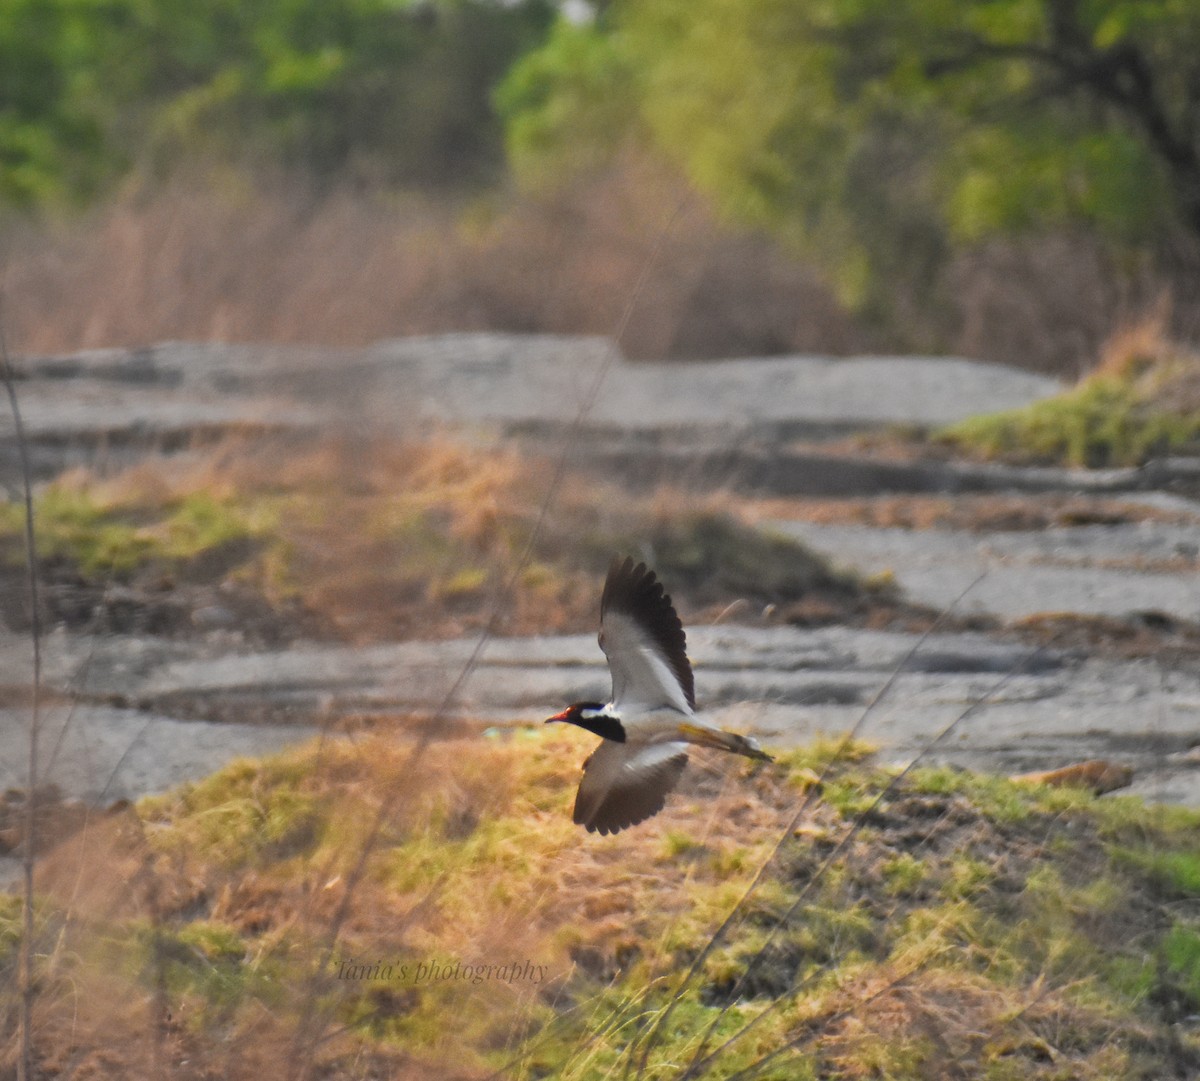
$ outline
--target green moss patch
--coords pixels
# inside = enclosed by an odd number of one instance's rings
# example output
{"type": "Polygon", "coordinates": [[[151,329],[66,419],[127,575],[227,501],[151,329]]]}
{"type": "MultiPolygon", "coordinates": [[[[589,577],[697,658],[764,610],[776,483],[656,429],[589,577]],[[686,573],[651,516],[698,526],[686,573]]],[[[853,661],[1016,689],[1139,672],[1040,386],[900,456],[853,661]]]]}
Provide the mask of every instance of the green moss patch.
{"type": "MultiPolygon", "coordinates": [[[[499,600],[509,633],[577,631],[595,627],[598,586],[613,555],[632,554],[655,565],[683,612],[738,603],[735,614],[752,616],[801,604],[824,621],[867,618],[876,603],[895,604],[887,589],[870,589],[850,575],[835,572],[800,543],[753,528],[719,502],[699,503],[669,489],[636,496],[600,482],[564,483],[549,513],[543,504],[552,473],[546,462],[439,443],[352,448],[317,444],[301,450],[266,439],[217,454],[175,476],[168,464],[144,466],[109,479],[77,471],[43,488],[35,502],[35,524],[51,620],[94,630],[180,634],[203,632],[213,621],[192,618],[198,610],[251,638],[342,637],[356,640],[459,635],[492,620],[499,600]]],[[[0,577],[19,575],[24,561],[22,505],[0,503],[0,577]]],[[[10,598],[9,622],[19,627],[22,617],[10,598]]]]}
{"type": "MultiPolygon", "coordinates": [[[[543,730],[414,750],[389,736],[318,745],[272,759],[236,763],[205,781],[153,799],[47,864],[39,922],[45,929],[43,1024],[47,1033],[90,1032],[99,1011],[109,1047],[151,1038],[145,1010],[167,1009],[194,1062],[220,1071],[264,1046],[299,1046],[327,1071],[403,1058],[415,1069],[460,1076],[609,1078],[646,1053],[647,1077],[676,1077],[689,1063],[707,1061],[704,1076],[726,1077],[764,1063],[766,1076],[922,1078],[953,1075],[1036,1079],[1188,1076],[1200,1062],[1200,900],[1191,881],[1200,815],[936,769],[916,771],[878,800],[893,775],[873,767],[859,744],[813,788],[836,745],[800,749],[768,768],[725,762],[694,770],[660,817],[611,839],[583,834],[569,819],[578,766],[594,741],[585,734],[543,730]],[[716,948],[698,961],[713,932],[739,903],[808,793],[813,803],[716,948]],[[101,905],[86,892],[109,871],[118,884],[101,905]],[[135,1025],[114,1004],[142,1010],[135,1025]]],[[[0,909],[0,942],[13,915],[0,909]]]]}
{"type": "MultiPolygon", "coordinates": [[[[44,559],[66,561],[87,576],[106,576],[117,581],[154,562],[164,568],[176,567],[262,534],[268,523],[254,521],[234,503],[201,492],[155,504],[106,502],[85,487],[61,484],[48,486],[35,498],[34,511],[39,555],[44,559]]],[[[23,562],[24,506],[18,503],[0,504],[0,557],[10,564],[23,562]]]]}
{"type": "Polygon", "coordinates": [[[985,456],[1012,460],[1094,467],[1136,465],[1167,453],[1200,453],[1200,357],[1168,354],[1107,366],[1063,394],[1014,410],[967,419],[938,432],[936,439],[985,456]]]}

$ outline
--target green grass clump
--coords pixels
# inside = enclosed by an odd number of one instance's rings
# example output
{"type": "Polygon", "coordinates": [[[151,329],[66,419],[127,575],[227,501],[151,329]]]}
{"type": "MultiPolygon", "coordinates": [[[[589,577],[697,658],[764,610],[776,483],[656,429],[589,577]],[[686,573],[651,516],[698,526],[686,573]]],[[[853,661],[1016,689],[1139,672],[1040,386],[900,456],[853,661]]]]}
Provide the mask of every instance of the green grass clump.
{"type": "Polygon", "coordinates": [[[926,868],[923,861],[908,853],[902,853],[884,862],[883,871],[888,893],[893,896],[908,896],[916,893],[926,875],[926,868]]]}
{"type": "Polygon", "coordinates": [[[1181,898],[1200,898],[1200,853],[1192,851],[1158,851],[1141,848],[1120,846],[1115,850],[1118,858],[1127,861],[1148,877],[1164,893],[1181,898]]]}
{"type": "Polygon", "coordinates": [[[314,794],[306,766],[292,757],[280,756],[269,760],[238,760],[203,781],[184,786],[172,794],[144,799],[140,812],[152,826],[170,825],[170,829],[155,833],[156,844],[203,851],[207,859],[231,868],[277,863],[283,857],[314,852],[329,814],[328,793],[314,794]]]}
{"type": "Polygon", "coordinates": [[[1158,360],[1108,365],[1064,393],[1014,410],[970,418],[941,430],[934,438],[993,458],[1098,467],[1142,464],[1151,457],[1200,449],[1200,398],[1196,391],[1200,358],[1167,355],[1158,360]]]}
{"type": "MultiPolygon", "coordinates": [[[[85,492],[66,487],[49,486],[35,500],[34,509],[39,551],[42,558],[65,558],[74,563],[86,574],[96,574],[110,571],[117,574],[126,573],[145,561],[154,547],[154,541],[137,524],[113,513],[99,504],[85,492]]],[[[18,503],[0,504],[0,540],[3,544],[6,558],[11,562],[23,560],[24,505],[18,503]]]]}
{"type": "Polygon", "coordinates": [[[149,934],[146,946],[147,951],[160,951],[164,964],[164,976],[168,987],[174,995],[205,1003],[218,1012],[227,1012],[257,990],[254,968],[248,961],[246,944],[235,928],[199,919],[172,932],[149,934]]]}
{"type": "MultiPolygon", "coordinates": [[[[150,564],[173,568],[214,551],[261,534],[269,525],[261,514],[254,518],[231,502],[200,492],[162,502],[109,502],[101,499],[87,489],[68,484],[51,484],[36,496],[33,509],[40,557],[68,561],[87,577],[114,576],[121,579],[150,564]]],[[[23,560],[24,506],[19,503],[0,504],[0,554],[12,564],[23,560]]]]}
{"type": "Polygon", "coordinates": [[[18,946],[22,936],[22,908],[20,898],[14,894],[0,894],[0,971],[14,964],[18,946]]]}
{"type": "Polygon", "coordinates": [[[169,560],[188,561],[206,553],[262,536],[275,528],[277,524],[271,505],[264,501],[243,505],[231,500],[221,500],[209,492],[197,491],[169,503],[164,508],[166,512],[158,526],[149,532],[157,544],[156,555],[169,560]]]}
{"type": "Polygon", "coordinates": [[[1004,823],[1016,823],[1035,815],[1064,811],[1083,806],[1093,806],[1095,802],[1091,794],[1083,788],[1015,784],[1000,776],[969,771],[946,766],[916,768],[909,777],[906,789],[924,794],[947,796],[957,794],[969,801],[972,806],[990,819],[1004,823]]]}
{"type": "Polygon", "coordinates": [[[1200,1009],[1200,928],[1175,925],[1168,934],[1162,944],[1162,956],[1168,971],[1175,980],[1177,987],[1188,999],[1193,1009],[1200,1009]]]}
{"type": "MultiPolygon", "coordinates": [[[[419,758],[392,736],[316,745],[273,758],[235,763],[204,781],[140,803],[136,814],[148,848],[129,863],[131,878],[154,886],[155,911],[63,921],[46,901],[47,925],[63,926],[61,953],[87,960],[79,934],[103,928],[105,980],[125,979],[131,1002],[162,992],[203,1047],[257,1040],[265,1017],[288,1032],[322,1018],[339,1033],[337,1048],[357,1062],[400,1053],[409,1063],[524,1081],[549,1076],[591,1081],[619,1075],[721,922],[733,911],[807,792],[814,792],[812,810],[675,1005],[647,1059],[647,1078],[674,1077],[755,1020],[755,1026],[715,1058],[710,1076],[727,1077],[794,1043],[763,1076],[920,1078],[950,1075],[1100,1081],[1116,1076],[1178,1076],[1200,1058],[1200,1037],[1177,1024],[1200,1006],[1200,895],[1192,888],[1199,815],[935,768],[895,779],[854,745],[815,794],[811,776],[830,760],[831,742],[781,757],[779,764],[678,792],[660,818],[612,838],[584,835],[568,813],[580,762],[595,741],[585,734],[538,729],[530,735],[431,746],[419,758]],[[428,960],[475,966],[528,959],[549,966],[544,986],[415,977],[428,960]],[[384,974],[367,978],[337,975],[345,960],[384,974]],[[326,953],[328,927],[340,920],[336,949],[326,953]]],[[[97,860],[119,864],[122,858],[97,843],[97,860]]],[[[63,878],[70,899],[81,880],[75,868],[63,878]]],[[[83,959],[70,971],[73,984],[89,979],[83,959]]],[[[0,906],[0,947],[9,913],[0,906]]]]}
{"type": "MultiPolygon", "coordinates": [[[[515,634],[581,630],[595,626],[598,585],[613,557],[631,554],[653,565],[683,611],[714,604],[751,615],[771,606],[813,601],[819,611],[861,613],[884,592],[836,571],[794,539],[769,534],[739,518],[726,498],[697,499],[666,486],[635,495],[603,483],[567,484],[553,515],[544,517],[545,462],[435,441],[413,444],[381,443],[368,454],[330,441],[300,451],[268,439],[194,461],[180,472],[161,462],[109,477],[76,469],[41,489],[34,504],[38,546],[48,568],[48,596],[68,621],[107,611],[103,590],[115,582],[132,589],[120,602],[137,610],[114,617],[187,629],[186,610],[210,603],[203,596],[213,585],[226,588],[249,614],[250,634],[292,633],[300,616],[307,632],[365,640],[458,635],[474,620],[490,619],[499,589],[506,588],[506,629],[515,634]]],[[[0,503],[0,571],[23,565],[23,506],[0,503]]]]}

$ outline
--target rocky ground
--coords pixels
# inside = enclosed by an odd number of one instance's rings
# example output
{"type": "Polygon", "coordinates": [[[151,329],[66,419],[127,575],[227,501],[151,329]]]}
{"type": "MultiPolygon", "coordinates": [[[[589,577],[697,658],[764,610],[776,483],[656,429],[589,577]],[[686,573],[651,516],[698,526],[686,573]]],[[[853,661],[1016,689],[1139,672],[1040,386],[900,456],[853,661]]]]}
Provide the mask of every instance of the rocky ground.
{"type": "MultiPolygon", "coordinates": [[[[1091,473],[1001,467],[888,449],[888,431],[922,429],[1055,393],[1052,380],[963,360],[779,358],[694,364],[629,364],[598,340],[471,335],[384,343],[358,353],[188,345],[20,360],[17,387],[39,479],[76,464],[112,469],[149,456],[180,456],[235,432],[290,432],[300,441],[333,431],[448,432],[482,446],[514,445],[566,460],[578,476],[619,477],[634,485],[651,477],[739,500],[762,528],[799,538],[838,565],[895,584],[916,618],[887,627],[803,625],[760,611],[687,613],[699,696],[716,719],[782,745],[853,727],[894,670],[903,672],[860,731],[898,761],[924,751],[931,759],[1012,773],[1104,756],[1135,767],[1134,789],[1156,799],[1200,804],[1200,507],[1194,462],[1091,473]],[[989,701],[940,742],[930,743],[953,718],[983,699],[989,701]],[[917,638],[948,605],[953,611],[926,641],[917,638]]],[[[162,625],[135,620],[86,631],[62,622],[45,638],[44,777],[68,796],[96,802],[135,797],[211,771],[232,756],[269,751],[328,727],[341,731],[432,715],[453,729],[535,722],[567,699],[605,692],[605,672],[592,635],[493,639],[460,682],[477,640],[356,644],[320,640],[319,627],[181,587],[161,602],[174,613],[162,625]],[[242,616],[266,630],[248,635],[242,616]]],[[[0,637],[0,786],[22,784],[30,650],[26,634],[11,628],[0,637]]],[[[9,465],[17,459],[10,423],[0,431],[9,465]]],[[[15,495],[16,469],[6,468],[2,482],[15,495]]]]}

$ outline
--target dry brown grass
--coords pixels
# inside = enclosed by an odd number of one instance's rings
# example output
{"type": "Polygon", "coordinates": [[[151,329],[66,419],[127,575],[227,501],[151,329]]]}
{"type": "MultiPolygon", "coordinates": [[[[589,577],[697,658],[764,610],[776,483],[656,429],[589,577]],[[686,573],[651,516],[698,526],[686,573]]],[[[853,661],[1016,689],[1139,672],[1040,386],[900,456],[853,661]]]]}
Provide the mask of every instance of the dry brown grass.
{"type": "Polygon", "coordinates": [[[662,234],[669,239],[655,262],[622,343],[630,356],[713,356],[812,350],[852,352],[870,341],[812,272],[764,238],[721,227],[668,175],[633,163],[571,193],[540,201],[498,196],[459,208],[418,196],[400,198],[346,191],[318,198],[292,185],[254,186],[230,174],[121,198],[59,228],[10,227],[3,239],[7,337],[19,352],[42,353],[173,340],[211,340],[362,345],[393,336],[474,329],[611,334],[662,234]]]}
{"type": "Polygon", "coordinates": [[[1129,384],[1143,408],[1151,408],[1181,416],[1200,413],[1200,350],[1172,338],[1170,324],[1170,307],[1164,300],[1142,317],[1119,327],[1105,344],[1095,374],[1129,384]]]}
{"type": "Polygon", "coordinates": [[[791,812],[789,789],[778,776],[737,777],[701,768],[653,828],[583,842],[566,809],[590,736],[560,730],[546,739],[438,744],[416,754],[391,733],[307,750],[271,766],[233,766],[208,782],[150,802],[136,815],[127,808],[96,819],[42,862],[38,874],[44,971],[38,1005],[39,1066],[45,1077],[299,1077],[295,1041],[315,1035],[313,1073],[323,1076],[479,1076],[481,1051],[494,1051],[546,1021],[584,987],[643,962],[662,963],[665,930],[711,918],[710,908],[695,909],[696,891],[719,888],[723,900],[748,877],[791,812]],[[427,985],[338,979],[344,959],[508,964],[528,960],[547,968],[544,982],[427,985]],[[386,800],[391,808],[381,837],[369,851],[367,875],[350,886],[371,815],[386,800]],[[690,855],[680,867],[663,835],[686,828],[690,855]],[[321,969],[324,945],[333,921],[340,920],[341,942],[321,969]],[[239,942],[234,973],[220,936],[239,942]],[[380,1042],[362,1039],[375,1030],[393,1032],[380,1042]]]}
{"type": "MultiPolygon", "coordinates": [[[[571,824],[568,810],[580,763],[595,738],[573,730],[545,729],[500,740],[446,741],[416,751],[394,732],[312,746],[262,763],[238,763],[191,787],[97,818],[43,860],[39,872],[38,1064],[47,1078],[483,1077],[614,1077],[643,996],[656,1005],[734,904],[793,815],[828,747],[761,768],[703,757],[660,817],[615,837],[586,836],[571,824]],[[433,959],[475,965],[531,961],[548,969],[545,981],[421,982],[394,972],[390,980],[341,978],[342,962],[414,964],[433,959]],[[387,811],[373,840],[369,826],[381,807],[387,811]]],[[[775,1076],[1075,1078],[1182,1076],[1200,1060],[1196,1034],[1185,1017],[1200,989],[1195,962],[1159,951],[1164,933],[1183,945],[1196,941],[1195,813],[1158,813],[1138,805],[938,770],[918,772],[879,806],[827,875],[818,870],[887,779],[867,766],[844,766],[828,775],[819,801],[730,936],[705,966],[653,1062],[650,1076],[678,1076],[742,972],[750,977],[718,1040],[771,1004],[773,1018],[720,1063],[727,1070],[793,1043],[802,1060],[781,1056],[775,1076]],[[786,929],[770,950],[766,936],[782,917],[786,929]]]]}
{"type": "Polygon", "coordinates": [[[871,326],[840,305],[815,268],[797,260],[767,237],[723,225],[675,176],[640,161],[629,160],[571,190],[537,200],[498,192],[467,205],[453,205],[432,197],[346,189],[318,196],[294,182],[260,182],[226,171],[123,195],[77,219],[52,225],[8,224],[0,234],[7,338],[19,352],[47,353],[188,339],[361,346],[389,337],[464,330],[612,334],[645,268],[651,268],[620,344],[632,357],[705,357],[810,352],[838,355],[910,349],[913,342],[933,343],[939,350],[1074,377],[1092,368],[1111,334],[1173,297],[1168,323],[1174,336],[1195,339],[1200,313],[1186,258],[1175,271],[1121,265],[1085,234],[997,242],[959,256],[946,273],[946,304],[933,311],[925,295],[897,301],[904,326],[871,326]]]}
{"type": "MultiPolygon", "coordinates": [[[[419,442],[347,438],[237,438],[189,456],[148,461],[112,476],[79,469],[63,476],[42,497],[38,512],[44,542],[51,618],[71,626],[175,634],[195,633],[194,612],[218,606],[230,612],[248,639],[273,642],[307,634],[360,641],[459,636],[489,624],[496,633],[542,634],[595,628],[598,583],[614,554],[631,553],[656,563],[686,618],[714,616],[739,600],[743,616],[804,601],[810,621],[861,620],[889,596],[830,570],[800,545],[751,530],[727,491],[696,498],[665,484],[636,495],[594,477],[566,476],[548,513],[543,510],[554,463],[506,449],[481,450],[438,437],[419,442]]],[[[0,558],[16,544],[0,530],[0,558]]],[[[0,560],[0,580],[17,565],[0,560]]]]}
{"type": "Polygon", "coordinates": [[[1074,380],[1090,372],[1110,348],[1110,343],[1130,328],[1158,322],[1166,337],[1194,343],[1200,336],[1199,252],[1186,246],[1133,260],[1106,246],[1097,236],[1081,231],[995,240],[956,257],[947,275],[955,309],[947,324],[947,341],[961,355],[981,357],[1074,380]]]}
{"type": "MultiPolygon", "coordinates": [[[[231,570],[235,581],[251,584],[276,605],[294,599],[337,636],[352,640],[457,636],[478,628],[491,615],[489,603],[506,581],[538,514],[551,466],[504,449],[485,453],[445,439],[417,442],[331,438],[317,442],[234,440],[189,460],[152,461],[103,479],[79,471],[61,481],[85,491],[104,508],[144,514],[199,494],[215,500],[234,513],[263,521],[267,536],[248,562],[231,570]]],[[[503,619],[503,630],[528,633],[578,629],[594,621],[596,567],[551,568],[538,561],[523,570],[503,619]]],[[[603,527],[606,519],[628,521],[616,493],[590,486],[582,492],[568,487],[547,533],[548,545],[560,540],[567,522],[584,533],[603,527]]],[[[633,513],[646,514],[654,501],[646,499],[633,513]]]]}
{"type": "Polygon", "coordinates": [[[880,980],[854,991],[875,994],[869,1010],[855,1010],[851,1004],[822,1042],[826,1060],[845,1081],[865,1081],[882,1076],[881,1070],[900,1068],[903,1076],[962,1078],[986,1076],[963,1064],[988,1060],[991,1076],[1003,1078],[1032,1077],[1064,1077],[1129,1076],[1130,1056],[1122,1044],[1132,1037],[1153,1041],[1149,1028],[1125,1029],[1109,1048],[1089,1049],[1092,1053],[1080,1056],[1062,1037],[1067,1030],[1075,1037],[1087,1030],[1091,1041],[1103,1041],[1102,1033],[1109,1021],[1103,1010],[1082,1008],[1059,988],[1033,987],[1020,996],[1007,992],[980,976],[943,970],[896,975],[902,982],[891,988],[880,980]]]}
{"type": "Polygon", "coordinates": [[[1152,276],[1144,274],[1132,281],[1117,271],[1103,247],[1088,235],[1076,234],[997,241],[959,256],[951,273],[952,286],[962,308],[959,338],[964,355],[985,356],[1020,367],[1040,370],[1074,379],[1091,369],[1111,330],[1154,299],[1152,276]]]}
{"type": "Polygon", "coordinates": [[[890,325],[856,315],[839,302],[817,266],[798,260],[771,238],[724,223],[670,171],[632,156],[569,190],[537,198],[496,190],[464,205],[438,196],[353,187],[317,194],[293,178],[251,176],[222,167],[171,181],[164,189],[132,189],[76,218],[46,225],[9,220],[0,231],[0,271],[9,340],[18,352],[48,353],[176,340],[251,341],[359,346],[390,337],[464,330],[612,334],[644,270],[654,262],[620,345],[637,358],[743,356],[805,351],[835,355],[935,350],[1076,378],[1092,369],[1110,335],[1170,299],[1170,333],[1184,342],[1200,337],[1199,255],[1182,249],[1130,262],[1084,231],[995,240],[957,255],[934,281],[895,282],[890,325]]]}

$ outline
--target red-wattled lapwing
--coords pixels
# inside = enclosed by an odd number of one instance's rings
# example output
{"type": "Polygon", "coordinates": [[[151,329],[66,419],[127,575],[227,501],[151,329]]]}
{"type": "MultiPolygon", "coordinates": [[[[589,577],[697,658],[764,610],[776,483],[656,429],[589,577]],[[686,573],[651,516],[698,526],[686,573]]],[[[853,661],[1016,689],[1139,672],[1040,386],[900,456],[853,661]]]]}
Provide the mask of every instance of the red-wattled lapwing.
{"type": "Polygon", "coordinates": [[[610,703],[577,702],[546,721],[572,723],[604,738],[586,762],[574,808],[573,821],[601,834],[617,833],[658,813],[687,763],[687,744],[712,747],[758,759],[771,760],[752,739],[724,731],[694,715],[694,683],[682,624],[663,586],[645,564],[626,558],[611,565],[602,594],[599,644],[606,655],[612,678],[612,695],[610,703]]]}

